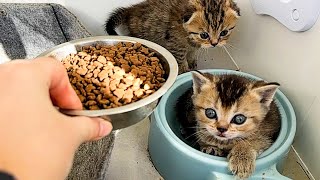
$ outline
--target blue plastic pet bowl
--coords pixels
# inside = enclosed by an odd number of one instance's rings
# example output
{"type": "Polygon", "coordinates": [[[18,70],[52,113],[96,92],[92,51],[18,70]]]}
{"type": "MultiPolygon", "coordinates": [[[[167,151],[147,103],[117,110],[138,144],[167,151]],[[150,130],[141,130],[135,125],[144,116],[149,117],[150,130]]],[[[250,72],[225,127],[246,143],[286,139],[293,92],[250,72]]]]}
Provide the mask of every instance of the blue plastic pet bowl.
{"type": "MultiPolygon", "coordinates": [[[[183,142],[180,132],[180,125],[175,116],[175,105],[178,99],[186,90],[192,86],[192,78],[191,73],[187,73],[179,75],[175,83],[161,99],[158,106],[151,117],[151,125],[149,135],[149,150],[152,161],[155,167],[164,178],[166,180],[224,180],[235,179],[228,168],[227,158],[221,157],[217,157],[203,153],[183,142]]],[[[284,94],[279,89],[276,93],[275,98],[281,113],[281,129],[278,138],[272,146],[259,156],[256,162],[256,172],[249,178],[253,180],[286,180],[290,179],[280,174],[282,171],[283,163],[289,151],[295,135],[296,129],[296,117],[292,106],[284,94]]],[[[254,79],[262,79],[246,73],[229,70],[204,70],[201,72],[208,72],[214,74],[231,73],[240,75],[254,79]]]]}

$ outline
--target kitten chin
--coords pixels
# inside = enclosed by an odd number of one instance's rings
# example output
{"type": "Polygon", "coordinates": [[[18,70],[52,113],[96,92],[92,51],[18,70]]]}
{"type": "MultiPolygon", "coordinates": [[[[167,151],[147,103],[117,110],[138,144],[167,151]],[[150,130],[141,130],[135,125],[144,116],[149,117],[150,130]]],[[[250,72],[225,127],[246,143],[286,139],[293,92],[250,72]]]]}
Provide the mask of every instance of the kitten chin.
{"type": "MultiPolygon", "coordinates": [[[[195,131],[189,132],[196,135],[195,142],[199,143],[202,152],[219,156],[227,156],[229,163],[229,168],[233,173],[240,178],[248,178],[254,171],[255,160],[259,154],[269,148],[276,138],[280,129],[281,118],[280,113],[273,99],[276,91],[279,87],[279,83],[269,83],[262,81],[255,81],[236,75],[215,75],[197,72],[193,72],[193,87],[179,99],[178,119],[185,129],[189,129],[188,124],[192,124],[196,126],[195,131]],[[183,108],[188,105],[188,109],[183,108]]],[[[184,136],[191,136],[189,134],[184,136]]]]}

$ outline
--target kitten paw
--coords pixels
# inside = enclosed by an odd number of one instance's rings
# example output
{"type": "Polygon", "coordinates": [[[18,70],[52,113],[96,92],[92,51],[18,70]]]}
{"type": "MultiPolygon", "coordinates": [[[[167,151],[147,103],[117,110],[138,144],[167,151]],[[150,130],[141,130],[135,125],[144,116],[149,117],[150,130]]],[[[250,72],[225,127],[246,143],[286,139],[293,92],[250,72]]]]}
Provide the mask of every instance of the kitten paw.
{"type": "Polygon", "coordinates": [[[212,155],[217,156],[223,157],[226,156],[225,152],[222,150],[218,148],[211,146],[204,146],[206,147],[201,147],[201,148],[200,150],[205,153],[208,154],[212,155]]]}
{"type": "Polygon", "coordinates": [[[242,149],[236,148],[237,149],[232,149],[228,156],[229,166],[230,171],[236,176],[240,179],[246,179],[248,178],[254,173],[255,169],[255,162],[257,153],[252,149],[248,149],[246,148],[242,149]]]}

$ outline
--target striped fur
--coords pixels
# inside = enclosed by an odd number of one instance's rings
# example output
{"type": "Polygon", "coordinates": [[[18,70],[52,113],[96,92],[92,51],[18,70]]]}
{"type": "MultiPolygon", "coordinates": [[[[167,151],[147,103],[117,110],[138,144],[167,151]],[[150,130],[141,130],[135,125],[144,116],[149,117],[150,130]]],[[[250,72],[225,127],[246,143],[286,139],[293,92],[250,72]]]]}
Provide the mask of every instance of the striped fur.
{"type": "Polygon", "coordinates": [[[117,34],[116,32],[116,28],[121,25],[125,25],[129,31],[129,36],[131,36],[146,39],[161,45],[170,51],[175,57],[179,66],[179,74],[196,68],[196,61],[193,57],[195,51],[201,47],[204,48],[209,48],[217,45],[220,46],[225,44],[237,22],[240,13],[239,9],[232,0],[147,0],[138,4],[125,8],[116,9],[106,22],[105,27],[108,34],[113,35],[117,34]],[[202,32],[207,32],[211,37],[207,39],[201,39],[200,35],[202,32]],[[218,37],[222,30],[228,30],[229,32],[225,37],[218,37]]]}

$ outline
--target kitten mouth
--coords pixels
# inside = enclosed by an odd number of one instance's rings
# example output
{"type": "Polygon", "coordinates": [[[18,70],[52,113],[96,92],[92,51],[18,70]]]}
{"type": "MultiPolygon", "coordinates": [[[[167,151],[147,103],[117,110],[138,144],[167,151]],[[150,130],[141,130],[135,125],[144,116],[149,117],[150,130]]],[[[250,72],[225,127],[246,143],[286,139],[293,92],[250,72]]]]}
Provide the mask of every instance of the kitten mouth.
{"type": "Polygon", "coordinates": [[[215,138],[221,141],[227,141],[228,139],[225,135],[221,134],[218,134],[214,137],[217,137],[215,138]]]}

